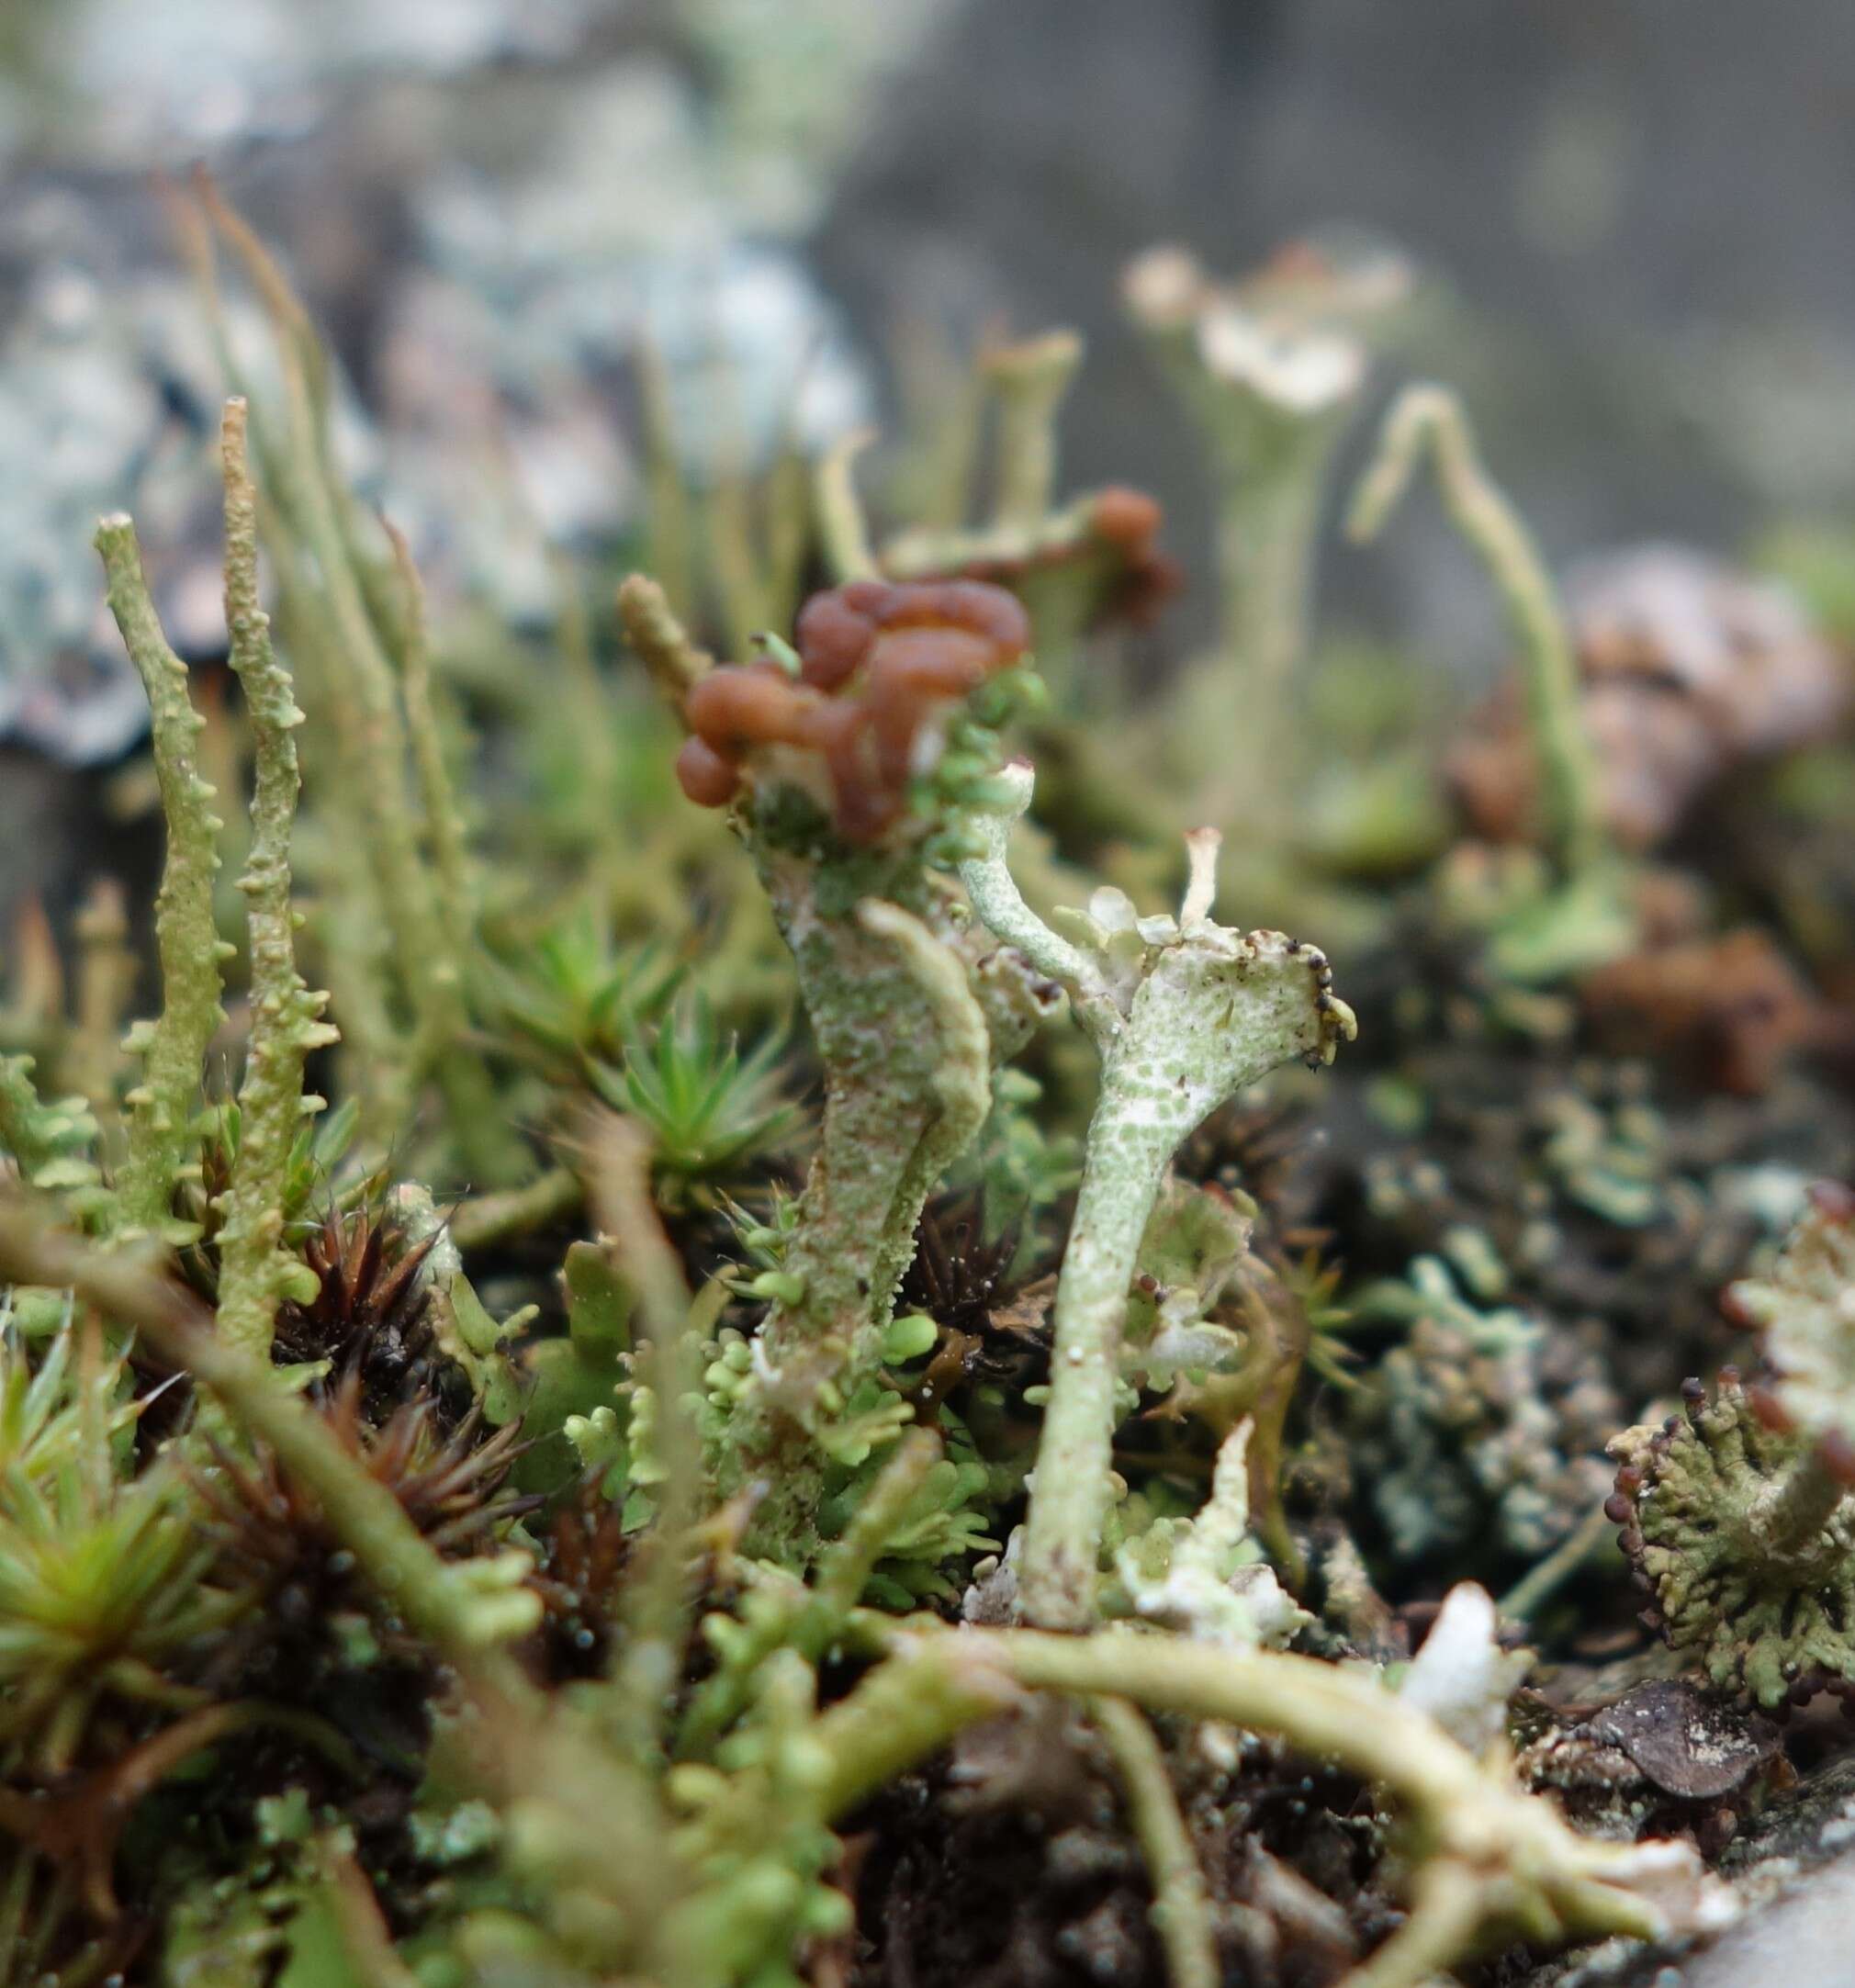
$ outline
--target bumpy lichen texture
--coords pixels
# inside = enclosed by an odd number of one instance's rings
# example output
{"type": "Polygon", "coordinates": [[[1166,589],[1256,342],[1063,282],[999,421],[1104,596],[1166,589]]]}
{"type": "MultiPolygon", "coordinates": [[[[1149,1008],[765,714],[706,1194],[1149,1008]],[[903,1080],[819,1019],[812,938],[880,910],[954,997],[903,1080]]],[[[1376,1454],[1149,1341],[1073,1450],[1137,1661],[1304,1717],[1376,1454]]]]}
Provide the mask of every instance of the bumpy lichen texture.
{"type": "Polygon", "coordinates": [[[1011,1055],[1057,994],[964,916],[956,885],[937,868],[971,848],[965,817],[998,763],[996,721],[1010,704],[997,680],[1023,659],[1030,632],[1023,607],[1004,590],[976,581],[905,585],[860,580],[812,598],[797,618],[795,676],[781,659],[711,668],[663,623],[646,583],[630,581],[622,601],[630,631],[691,732],[677,761],[684,793],[703,805],[729,804],[793,960],[826,1083],[823,1129],[773,1304],[753,1341],[751,1365],[737,1376],[714,1459],[725,1490],[761,1477],[771,1485],[754,1520],[757,1548],[793,1564],[812,1559],[826,1459],[856,1463],[907,1413],[895,1398],[859,1405],[859,1387],[876,1376],[895,1291],[913,1254],[916,1225],[933,1185],[978,1133],[991,1104],[990,1069],[1011,1055]]]}
{"type": "Polygon", "coordinates": [[[1572,1337],[1512,1307],[1480,1309],[1463,1297],[1441,1260],[1421,1256],[1403,1283],[1374,1292],[1368,1309],[1410,1320],[1409,1332],[1355,1396],[1350,1432],[1357,1472],[1397,1557],[1408,1561],[1467,1554],[1476,1565],[1495,1557],[1535,1560],[1565,1539],[1589,1512],[1603,1488],[1602,1442],[1622,1418],[1600,1367],[1572,1337]]]}
{"type": "Polygon", "coordinates": [[[1720,1689],[1745,1690],[1764,1706],[1775,1705],[1794,1689],[1855,1677],[1855,1511],[1844,1499],[1800,1528],[1794,1543],[1775,1535],[1772,1522],[1812,1451],[1806,1436],[1771,1428],[1756,1410],[1736,1370],[1726,1369],[1711,1401],[1698,1381],[1686,1384],[1684,1413],[1624,1432],[1610,1446],[1620,1466],[1606,1511],[1620,1526],[1620,1541],[1652,1603],[1647,1618],[1720,1689]]]}

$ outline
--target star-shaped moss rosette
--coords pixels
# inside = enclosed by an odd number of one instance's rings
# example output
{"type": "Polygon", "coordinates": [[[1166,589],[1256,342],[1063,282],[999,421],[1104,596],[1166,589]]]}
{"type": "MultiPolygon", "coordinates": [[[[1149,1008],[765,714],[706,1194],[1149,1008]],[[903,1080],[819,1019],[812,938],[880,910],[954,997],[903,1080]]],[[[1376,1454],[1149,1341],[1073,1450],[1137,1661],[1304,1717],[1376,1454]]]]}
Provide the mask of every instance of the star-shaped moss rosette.
{"type": "Polygon", "coordinates": [[[1745,1689],[1763,1705],[1825,1686],[1855,1691],[1855,1192],[1827,1182],[1812,1188],[1809,1206],[1767,1278],[1742,1281],[1726,1294],[1730,1313],[1762,1332],[1765,1368],[1749,1387],[1728,1367],[1712,1401],[1698,1380],[1684,1383],[1685,1414],[1620,1435],[1610,1447],[1621,1465],[1607,1512],[1622,1528],[1621,1542],[1652,1599],[1651,1619],[1675,1648],[1692,1653],[1714,1683],[1745,1689]]]}

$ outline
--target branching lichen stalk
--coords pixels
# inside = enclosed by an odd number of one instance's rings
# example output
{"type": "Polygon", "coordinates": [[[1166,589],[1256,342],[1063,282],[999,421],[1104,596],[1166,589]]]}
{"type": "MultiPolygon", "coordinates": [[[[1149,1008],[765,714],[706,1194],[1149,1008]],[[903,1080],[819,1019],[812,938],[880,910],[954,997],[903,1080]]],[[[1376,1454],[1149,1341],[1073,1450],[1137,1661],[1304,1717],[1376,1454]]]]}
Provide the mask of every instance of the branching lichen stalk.
{"type": "Polygon", "coordinates": [[[1139,920],[1119,893],[1097,893],[1083,926],[1091,944],[1079,947],[1043,927],[1012,883],[1003,854],[1010,823],[1028,806],[1032,784],[1027,768],[1007,769],[1009,803],[985,825],[986,852],[961,868],[976,910],[1043,971],[1063,982],[1102,1058],[1102,1079],[1055,1305],[1051,1383],[1038,1454],[1018,1591],[1024,1619],[1045,1627],[1085,1628],[1094,1618],[1097,1548],[1112,1489],[1111,1452],[1120,1342],[1140,1244],[1167,1167],[1179,1144],[1219,1105],[1296,1055],[1327,1060],[1354,1028],[1352,1014],[1329,990],[1332,975],[1321,952],[1272,931],[1241,936],[1211,922],[1217,837],[1201,831],[1189,839],[1193,873],[1178,919],[1139,920]]]}
{"type": "Polygon", "coordinates": [[[268,1353],[277,1305],[288,1295],[310,1301],[320,1286],[315,1274],[283,1247],[284,1205],[292,1154],[304,1117],[321,1106],[303,1092],[308,1055],[337,1039],[337,1031],[321,1018],[328,996],[307,987],[297,968],[294,939],[297,918],[291,901],[290,844],[300,778],[293,731],[303,723],[288,672],[275,657],[258,592],[256,499],[247,460],[245,403],[236,398],[227,403],[220,437],[225,486],[226,607],[230,664],[244,691],[254,756],[251,846],[239,887],[246,895],[251,963],[251,1032],[240,1099],[240,1136],[221,1221],[219,1331],[256,1355],[268,1353]]]}
{"type": "Polygon", "coordinates": [[[131,1029],[126,1047],[143,1060],[142,1079],[128,1095],[127,1153],[118,1187],[125,1224],[157,1233],[171,1220],[174,1186],[190,1160],[203,1063],[212,1038],[222,1022],[220,962],[230,949],[219,941],[213,917],[213,881],[219,867],[217,837],[222,822],[212,812],[213,791],[199,774],[196,742],[204,724],[188,697],[186,668],[167,643],[150,595],[132,522],[120,512],[101,520],[94,540],[105,567],[110,608],[150,702],[154,759],[169,839],[154,918],[163,988],[162,1015],[131,1029]]]}

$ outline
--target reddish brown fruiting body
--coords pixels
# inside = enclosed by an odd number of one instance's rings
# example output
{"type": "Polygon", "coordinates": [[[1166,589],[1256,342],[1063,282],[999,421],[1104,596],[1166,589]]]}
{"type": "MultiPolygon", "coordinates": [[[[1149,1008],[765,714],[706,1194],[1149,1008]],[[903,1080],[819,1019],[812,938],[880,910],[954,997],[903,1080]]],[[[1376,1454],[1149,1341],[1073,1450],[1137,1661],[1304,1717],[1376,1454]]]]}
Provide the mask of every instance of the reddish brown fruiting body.
{"type": "Polygon", "coordinates": [[[975,580],[906,583],[859,580],[808,601],[794,630],[801,668],[796,682],[771,661],[715,668],[695,684],[684,702],[684,716],[693,735],[680,753],[676,770],[685,794],[700,805],[725,806],[738,790],[744,760],[759,746],[783,745],[819,754],[830,777],[837,829],[849,841],[873,842],[895,821],[905,804],[916,736],[933,714],[1022,657],[1030,644],[1030,624],[1022,605],[1004,590],[975,580]]]}

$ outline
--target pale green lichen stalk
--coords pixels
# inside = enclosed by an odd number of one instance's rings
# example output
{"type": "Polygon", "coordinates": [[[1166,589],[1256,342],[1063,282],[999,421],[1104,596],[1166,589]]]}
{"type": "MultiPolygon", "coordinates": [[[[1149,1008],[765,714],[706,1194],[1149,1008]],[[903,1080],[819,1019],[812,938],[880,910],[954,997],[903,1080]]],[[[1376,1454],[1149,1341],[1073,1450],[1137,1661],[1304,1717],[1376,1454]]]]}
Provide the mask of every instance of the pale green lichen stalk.
{"type": "Polygon", "coordinates": [[[390,1137],[419,1084],[430,1080],[445,1100],[449,1132],[474,1185],[500,1185],[514,1162],[513,1148],[470,1024],[462,968],[471,923],[462,827],[429,710],[416,601],[382,603],[359,545],[355,500],[340,478],[330,432],[329,365],[302,305],[263,245],[204,176],[196,181],[200,208],[182,210],[186,240],[213,314],[229,377],[244,387],[219,314],[212,230],[225,239],[261,298],[274,327],[284,420],[253,426],[276,530],[270,534],[286,602],[320,674],[317,711],[330,721],[343,799],[363,826],[363,864],[334,863],[329,879],[341,943],[380,986],[343,1003],[356,1039],[374,1046],[364,1104],[390,1137]],[[420,806],[409,790],[409,759],[415,758],[420,806]],[[383,923],[378,942],[362,930],[383,923]]]}
{"type": "Polygon", "coordinates": [[[1377,455],[1355,494],[1347,520],[1348,535],[1360,544],[1376,538],[1427,455],[1434,466],[1439,489],[1452,522],[1478,553],[1501,593],[1522,652],[1530,723],[1539,758],[1549,848],[1565,876],[1577,876],[1604,853],[1594,753],[1583,727],[1578,663],[1557,595],[1526,524],[1486,471],[1461,401],[1443,386],[1424,384],[1406,388],[1387,414],[1377,455]]]}
{"type": "MultiPolygon", "coordinates": [[[[755,849],[760,874],[794,964],[826,1078],[824,1126],[782,1271],[788,1278],[756,1337],[753,1372],[734,1417],[729,1438],[750,1470],[781,1451],[781,1429],[825,1431],[879,1365],[895,1291],[911,1258],[920,1212],[937,1179],[979,1132],[989,1107],[992,1040],[960,946],[946,887],[911,859],[852,881],[833,862],[764,845],[755,849]]],[[[803,1511],[817,1495],[793,1457],[770,1489],[780,1530],[808,1524],[803,1511]]]]}
{"type": "Polygon", "coordinates": [[[997,484],[993,510],[995,524],[1027,529],[1041,522],[1051,508],[1057,470],[1055,416],[1083,359],[1083,343],[1073,331],[1058,331],[995,349],[982,360],[983,372],[995,391],[998,410],[997,484]]]}
{"type": "Polygon", "coordinates": [[[322,1102],[303,1093],[308,1055],[337,1039],[337,1030],[320,1019],[328,995],[308,988],[297,968],[294,939],[298,917],[291,902],[290,844],[299,782],[294,732],[302,723],[289,674],[275,657],[258,592],[256,499],[247,463],[245,405],[233,399],[225,409],[221,445],[225,486],[226,609],[230,664],[244,691],[255,762],[250,849],[239,886],[247,898],[251,970],[249,1044],[239,1099],[240,1129],[219,1233],[219,1331],[256,1354],[268,1352],[276,1307],[286,1296],[312,1300],[320,1285],[313,1272],[283,1247],[287,1173],[304,1118],[322,1102]]]}
{"type": "Polygon", "coordinates": [[[163,989],[163,1013],[132,1028],[125,1047],[142,1060],[142,1076],[127,1098],[127,1153],[119,1179],[120,1212],[125,1225],[160,1235],[170,1231],[174,1185],[192,1160],[198,1117],[201,1075],[208,1046],[222,1022],[220,963],[233,949],[219,938],[213,915],[213,881],[219,866],[217,839],[222,822],[212,813],[213,790],[200,775],[196,742],[204,722],[189,702],[186,668],[165,640],[148,589],[133,524],[125,514],[103,519],[95,539],[105,567],[111,610],[150,702],[154,758],[169,842],[156,907],[156,935],[163,989]]]}
{"type": "Polygon", "coordinates": [[[961,867],[975,908],[992,929],[1066,988],[1102,1059],[1101,1090],[1087,1138],[1084,1172],[1055,1301],[1051,1387],[1040,1441],[1019,1588],[1024,1618],[1045,1627],[1084,1628],[1096,1615],[1096,1564],[1112,1488],[1111,1451],[1121,1336],[1140,1245],[1168,1165],[1180,1144],[1218,1106],[1296,1056],[1326,1062],[1356,1028],[1351,1011],[1330,992],[1331,973],[1321,952],[1275,931],[1241,935],[1212,921],[1217,838],[1201,831],[1192,841],[1192,875],[1178,918],[1140,918],[1119,891],[1097,891],[1086,914],[1071,915],[1080,944],[1053,934],[1027,907],[1010,878],[1004,851],[1010,823],[1029,802],[1029,769],[1017,768],[1013,812],[993,817],[988,852],[961,867]]]}
{"type": "MultiPolygon", "coordinates": [[[[1369,349],[1346,320],[1402,293],[1409,275],[1389,260],[1373,280],[1388,287],[1390,298],[1377,299],[1343,280],[1304,290],[1271,282],[1268,270],[1236,286],[1212,284],[1186,251],[1163,246],[1140,256],[1126,273],[1122,286],[1130,313],[1154,347],[1204,439],[1216,481],[1223,666],[1240,673],[1264,705],[1277,696],[1306,652],[1308,610],[1321,508],[1335,449],[1366,381],[1369,349]]],[[[1258,748],[1278,749],[1278,736],[1258,748]]]]}
{"type": "MultiPolygon", "coordinates": [[[[764,1488],[753,1536],[775,1556],[804,1562],[816,1556],[815,1518],[826,1463],[860,1461],[874,1442],[891,1440],[907,1410],[892,1397],[860,1415],[854,1404],[881,1366],[896,1290],[913,1256],[919,1216],[937,1180],[976,1138],[991,1106],[991,1069],[1020,1047],[1043,1005],[1022,962],[963,922],[958,889],[929,863],[937,836],[963,834],[959,810],[934,803],[872,844],[847,841],[823,814],[804,784],[774,772],[738,805],[736,819],[793,960],[826,1082],[821,1138],[781,1265],[764,1284],[772,1304],[753,1342],[747,1373],[713,1369],[711,1378],[733,1398],[715,1463],[725,1494],[758,1479],[764,1488]]],[[[621,590],[621,610],[633,643],[680,709],[707,667],[652,584],[634,577],[621,590]]]]}

